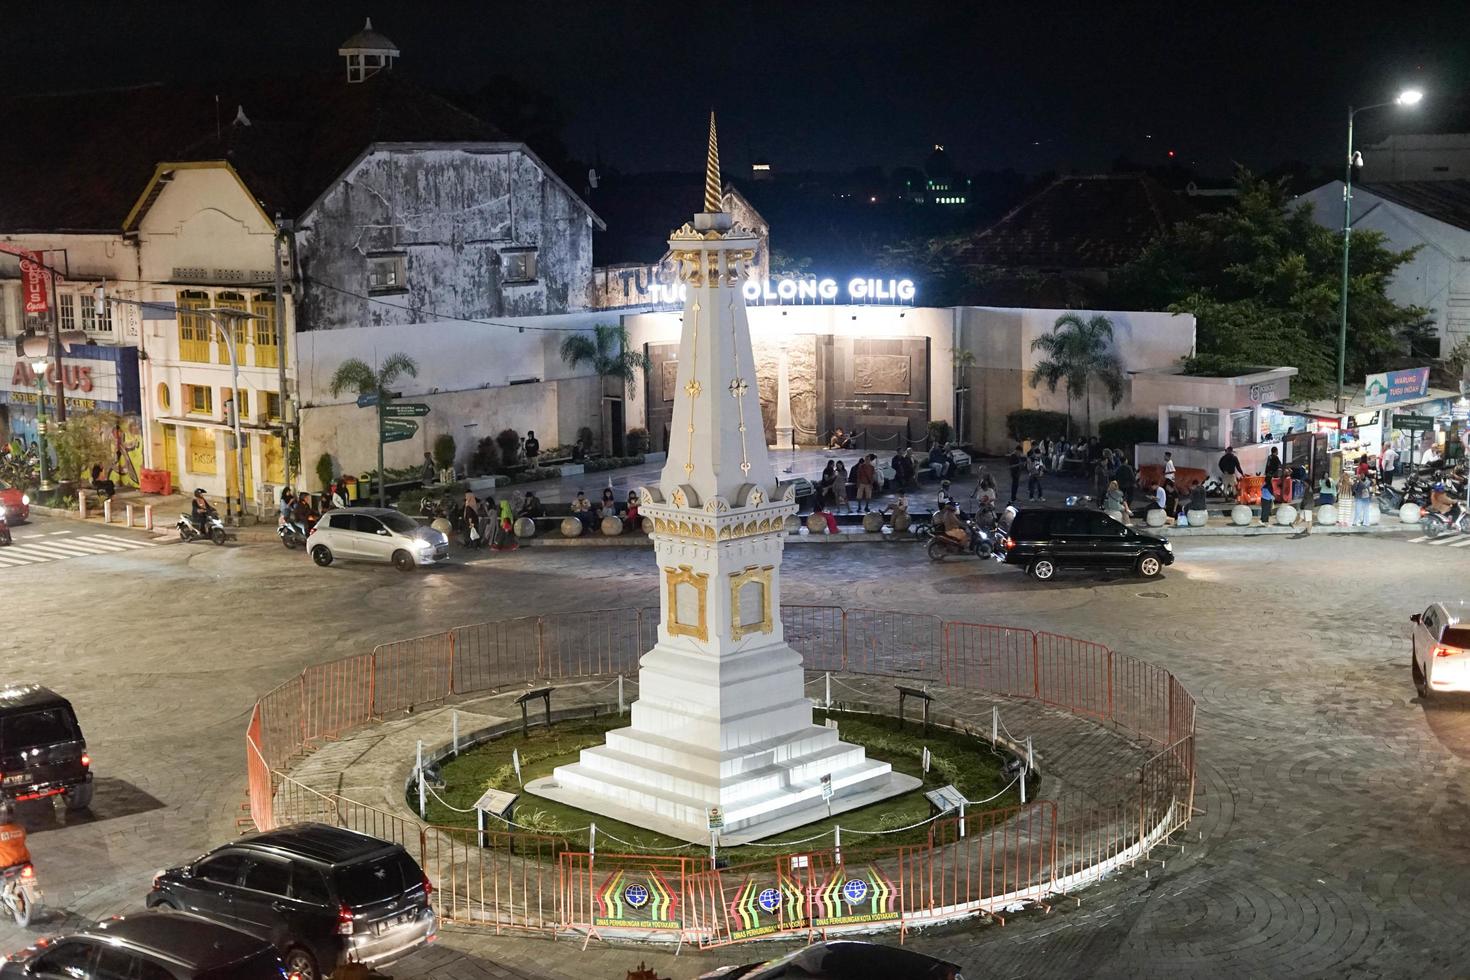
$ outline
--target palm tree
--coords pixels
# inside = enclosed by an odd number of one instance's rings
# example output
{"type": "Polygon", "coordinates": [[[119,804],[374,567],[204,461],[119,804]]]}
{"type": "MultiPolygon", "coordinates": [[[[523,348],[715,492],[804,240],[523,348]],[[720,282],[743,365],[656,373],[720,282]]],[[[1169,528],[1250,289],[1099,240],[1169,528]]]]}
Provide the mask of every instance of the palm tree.
{"type": "Polygon", "coordinates": [[[377,470],[379,505],[386,506],[384,459],[382,432],[382,405],[391,398],[391,386],[403,375],[417,377],[417,364],[409,355],[399,352],[388,356],[376,370],[361,359],[350,358],[339,365],[328,386],[333,397],[337,397],[345,390],[355,391],[360,395],[375,395],[377,400],[378,446],[377,470]]]}
{"type": "Polygon", "coordinates": [[[1104,385],[1114,408],[1122,400],[1124,388],[1123,367],[1113,343],[1114,326],[1108,317],[1097,313],[1085,320],[1076,313],[1068,313],[1057,318],[1051,333],[1037,337],[1031,344],[1032,351],[1041,351],[1046,356],[1034,365],[1028,382],[1033,388],[1045,383],[1053,394],[1060,382],[1065,385],[1067,399],[1068,435],[1070,439],[1072,400],[1080,395],[1086,406],[1087,434],[1091,435],[1090,386],[1094,379],[1104,385]]]}
{"type": "MultiPolygon", "coordinates": [[[[629,396],[634,392],[639,370],[646,371],[650,368],[649,358],[644,353],[630,349],[631,344],[627,329],[621,324],[598,324],[593,327],[592,334],[578,333],[567,336],[560,346],[560,356],[568,366],[575,368],[585,365],[590,366],[603,385],[603,395],[607,395],[607,383],[609,379],[619,379],[629,396]]],[[[599,410],[599,443],[607,450],[604,415],[599,410]]]]}
{"type": "Polygon", "coordinates": [[[969,400],[969,373],[976,363],[976,358],[973,352],[967,349],[955,350],[953,357],[955,378],[954,387],[958,402],[957,411],[956,441],[964,445],[968,420],[966,411],[969,400]]]}

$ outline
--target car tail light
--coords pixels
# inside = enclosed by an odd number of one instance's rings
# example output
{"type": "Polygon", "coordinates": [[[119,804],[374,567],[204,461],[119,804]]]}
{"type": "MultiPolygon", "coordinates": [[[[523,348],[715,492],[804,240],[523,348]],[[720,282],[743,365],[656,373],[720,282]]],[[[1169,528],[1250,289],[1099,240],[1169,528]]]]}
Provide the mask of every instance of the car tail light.
{"type": "Polygon", "coordinates": [[[1011,538],[1007,537],[1004,541],[1004,546],[1007,551],[1014,549],[1015,545],[1015,541],[1011,538]]]}
{"type": "Polygon", "coordinates": [[[91,760],[89,754],[84,752],[80,758],[80,762],[83,767],[90,767],[91,760]]]}
{"type": "Polygon", "coordinates": [[[424,890],[426,899],[431,898],[435,889],[426,873],[422,873],[422,877],[424,890]]]}
{"type": "Polygon", "coordinates": [[[353,911],[345,904],[339,904],[337,933],[341,935],[352,935],[354,931],[353,911]]]}
{"type": "Polygon", "coordinates": [[[1433,651],[1433,655],[1438,658],[1446,657],[1460,653],[1460,650],[1442,645],[1436,645],[1433,651]]]}

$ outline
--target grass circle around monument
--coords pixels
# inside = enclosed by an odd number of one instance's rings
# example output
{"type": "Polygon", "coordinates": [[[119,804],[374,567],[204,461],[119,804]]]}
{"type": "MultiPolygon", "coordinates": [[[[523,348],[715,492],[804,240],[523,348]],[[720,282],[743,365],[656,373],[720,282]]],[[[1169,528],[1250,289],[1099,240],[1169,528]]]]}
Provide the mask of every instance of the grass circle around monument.
{"type": "MultiPolygon", "coordinates": [[[[920,844],[928,842],[933,808],[923,793],[952,784],[969,800],[984,801],[966,809],[969,814],[1018,805],[1020,793],[1003,770],[1009,757],[983,739],[950,729],[931,727],[926,736],[912,720],[900,731],[896,719],[878,714],[815,710],[813,723],[822,724],[829,716],[837,722],[842,740],[864,747],[868,757],[889,763],[895,771],[923,779],[922,787],[874,804],[815,821],[749,845],[720,849],[754,857],[830,847],[834,827],[842,827],[844,846],[920,844]],[[930,773],[921,771],[924,748],[930,752],[930,773]]],[[[577,762],[581,750],[603,744],[607,731],[627,725],[627,717],[605,716],[559,721],[551,727],[534,727],[526,737],[517,731],[501,735],[441,764],[444,787],[436,791],[443,802],[429,796],[426,818],[431,825],[475,827],[474,803],[488,788],[520,793],[514,814],[515,830],[564,838],[570,848],[586,848],[589,824],[596,823],[598,851],[670,851],[707,852],[708,848],[523,792],[511,756],[518,751],[523,781],[551,775],[555,767],[577,762]]],[[[506,829],[499,820],[487,818],[487,830],[506,829]]],[[[416,792],[410,792],[410,804],[416,807],[416,792]]]]}

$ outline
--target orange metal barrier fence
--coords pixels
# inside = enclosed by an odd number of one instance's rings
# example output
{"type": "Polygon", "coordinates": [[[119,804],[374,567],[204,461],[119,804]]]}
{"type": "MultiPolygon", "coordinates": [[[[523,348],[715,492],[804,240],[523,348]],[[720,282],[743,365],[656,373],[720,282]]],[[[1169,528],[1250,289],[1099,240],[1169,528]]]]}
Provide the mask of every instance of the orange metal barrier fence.
{"type": "Polygon", "coordinates": [[[699,858],[584,853],[556,837],[433,827],[303,785],[282,772],[292,758],[325,740],[399,711],[461,695],[544,680],[636,673],[639,657],[657,641],[658,609],[610,609],[478,624],[378,646],[370,653],[312,666],[260,699],[252,711],[245,738],[250,814],[259,829],[299,820],[326,821],[400,843],[418,855],[436,890],[436,905],[447,920],[501,929],[663,935],[709,947],[780,933],[818,935],[852,926],[893,923],[903,928],[983,912],[1077,887],[1121,862],[1133,862],[1192,817],[1195,778],[1193,698],[1168,671],[1089,641],[1016,627],[950,622],[923,614],[805,605],[782,606],[785,640],[803,656],[806,670],[892,676],[1043,702],[1117,727],[1157,747],[1144,765],[1095,798],[1109,800],[1083,812],[1063,812],[1051,801],[936,821],[927,844],[884,848],[873,841],[731,868],[712,869],[699,858]]]}

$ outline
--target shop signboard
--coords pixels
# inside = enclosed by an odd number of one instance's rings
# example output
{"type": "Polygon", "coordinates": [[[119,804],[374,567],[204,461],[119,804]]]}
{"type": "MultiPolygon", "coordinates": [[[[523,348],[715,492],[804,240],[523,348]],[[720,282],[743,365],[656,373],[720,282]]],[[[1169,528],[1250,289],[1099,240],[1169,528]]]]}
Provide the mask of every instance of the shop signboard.
{"type": "Polygon", "coordinates": [[[1393,427],[1408,430],[1432,430],[1435,425],[1435,421],[1432,417],[1420,415],[1401,413],[1395,413],[1393,417],[1393,427]]]}
{"type": "Polygon", "coordinates": [[[19,256],[22,279],[24,311],[29,314],[47,312],[49,308],[48,277],[39,253],[6,243],[0,243],[0,251],[19,256]]]}
{"type": "MultiPolygon", "coordinates": [[[[137,414],[141,412],[137,351],[133,346],[75,345],[63,354],[59,375],[68,411],[106,411],[124,414],[137,414]]],[[[36,406],[41,397],[33,364],[17,356],[12,347],[0,348],[0,404],[36,406]]],[[[49,412],[54,406],[57,369],[53,361],[46,367],[45,401],[49,412]]]]}
{"type": "Polygon", "coordinates": [[[1365,406],[1378,406],[1422,398],[1427,395],[1428,387],[1429,368],[1425,367],[1370,375],[1365,379],[1364,402],[1365,406]]]}

